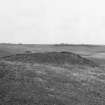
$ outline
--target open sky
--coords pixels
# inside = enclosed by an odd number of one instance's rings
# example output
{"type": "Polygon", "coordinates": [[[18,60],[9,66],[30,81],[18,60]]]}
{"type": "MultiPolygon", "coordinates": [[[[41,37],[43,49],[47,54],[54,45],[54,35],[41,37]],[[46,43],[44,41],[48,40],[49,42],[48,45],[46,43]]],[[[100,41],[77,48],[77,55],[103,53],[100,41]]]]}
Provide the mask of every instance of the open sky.
{"type": "Polygon", "coordinates": [[[21,43],[59,43],[88,44],[105,44],[105,1],[103,0],[0,0],[0,42],[21,43]]]}

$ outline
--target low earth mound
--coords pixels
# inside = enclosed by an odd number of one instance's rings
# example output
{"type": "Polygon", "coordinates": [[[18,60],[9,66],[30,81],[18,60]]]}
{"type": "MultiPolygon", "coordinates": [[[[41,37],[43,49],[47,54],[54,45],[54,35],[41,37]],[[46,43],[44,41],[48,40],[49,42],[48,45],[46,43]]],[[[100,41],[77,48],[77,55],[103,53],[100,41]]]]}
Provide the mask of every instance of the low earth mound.
{"type": "Polygon", "coordinates": [[[2,58],[9,61],[17,61],[21,62],[36,63],[49,64],[62,65],[69,64],[67,65],[72,64],[77,64],[81,65],[94,66],[94,67],[97,66],[95,63],[90,60],[87,59],[80,56],[80,55],[69,52],[45,52],[43,53],[38,53],[22,54],[18,54],[9,56],[3,57],[2,58]]]}

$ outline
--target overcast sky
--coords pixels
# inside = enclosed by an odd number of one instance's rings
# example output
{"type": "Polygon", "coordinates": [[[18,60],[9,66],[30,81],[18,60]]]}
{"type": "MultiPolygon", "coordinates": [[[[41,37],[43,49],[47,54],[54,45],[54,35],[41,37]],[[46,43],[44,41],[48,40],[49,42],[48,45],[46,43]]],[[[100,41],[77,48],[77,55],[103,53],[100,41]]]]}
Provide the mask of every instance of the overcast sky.
{"type": "Polygon", "coordinates": [[[104,0],[0,0],[0,42],[21,43],[73,43],[78,44],[76,43],[83,44],[105,44],[105,4],[104,0]]]}

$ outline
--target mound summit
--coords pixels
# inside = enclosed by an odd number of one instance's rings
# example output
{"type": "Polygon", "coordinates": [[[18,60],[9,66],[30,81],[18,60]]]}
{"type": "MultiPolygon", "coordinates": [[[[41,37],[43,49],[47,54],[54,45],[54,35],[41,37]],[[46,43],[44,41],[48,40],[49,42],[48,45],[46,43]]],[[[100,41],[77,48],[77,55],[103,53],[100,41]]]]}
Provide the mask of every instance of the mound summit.
{"type": "Polygon", "coordinates": [[[94,67],[98,65],[96,64],[92,61],[82,57],[80,55],[70,52],[45,52],[43,53],[38,53],[22,54],[18,54],[9,56],[1,57],[4,59],[8,61],[17,61],[22,62],[33,63],[48,64],[55,64],[59,65],[68,64],[72,64],[85,65],[94,67]]]}

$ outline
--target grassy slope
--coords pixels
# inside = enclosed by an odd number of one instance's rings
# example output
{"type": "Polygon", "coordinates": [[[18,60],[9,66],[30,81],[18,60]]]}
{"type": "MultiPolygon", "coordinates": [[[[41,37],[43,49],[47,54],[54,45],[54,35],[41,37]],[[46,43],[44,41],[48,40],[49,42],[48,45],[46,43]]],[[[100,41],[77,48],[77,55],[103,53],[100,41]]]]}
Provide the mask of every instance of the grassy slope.
{"type": "Polygon", "coordinates": [[[89,68],[81,66],[72,66],[68,68],[62,68],[58,66],[45,65],[41,64],[34,64],[24,63],[5,61],[1,61],[0,64],[0,105],[105,105],[105,71],[102,70],[98,68],[93,68],[89,67],[89,68]]]}

